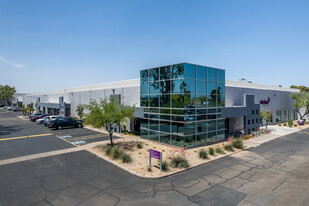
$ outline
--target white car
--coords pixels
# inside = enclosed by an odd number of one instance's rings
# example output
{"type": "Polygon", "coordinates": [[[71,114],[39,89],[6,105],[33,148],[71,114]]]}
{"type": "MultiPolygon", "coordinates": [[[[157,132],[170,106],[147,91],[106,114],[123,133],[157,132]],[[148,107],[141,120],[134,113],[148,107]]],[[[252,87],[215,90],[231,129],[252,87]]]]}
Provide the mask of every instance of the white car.
{"type": "Polygon", "coordinates": [[[49,117],[45,119],[47,120],[44,121],[44,126],[48,126],[48,125],[50,122],[55,120],[61,116],[47,116],[49,117]]]}
{"type": "Polygon", "coordinates": [[[46,116],[44,117],[36,120],[37,125],[38,124],[41,124],[46,123],[44,122],[51,120],[49,119],[54,119],[58,117],[59,116],[46,116]]]}

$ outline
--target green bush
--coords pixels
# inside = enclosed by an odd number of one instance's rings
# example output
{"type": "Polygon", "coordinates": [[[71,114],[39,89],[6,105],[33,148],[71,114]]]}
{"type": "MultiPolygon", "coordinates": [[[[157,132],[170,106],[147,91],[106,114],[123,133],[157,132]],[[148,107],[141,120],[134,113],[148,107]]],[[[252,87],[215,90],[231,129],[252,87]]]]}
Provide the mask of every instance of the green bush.
{"type": "Polygon", "coordinates": [[[118,159],[121,158],[121,157],[124,152],[123,150],[116,147],[112,147],[110,156],[114,159],[118,159]]]}
{"type": "Polygon", "coordinates": [[[105,153],[108,157],[109,156],[111,155],[112,147],[108,146],[107,147],[105,151],[105,153]]]}
{"type": "Polygon", "coordinates": [[[176,155],[178,156],[173,157],[171,161],[171,165],[176,168],[188,168],[189,166],[188,162],[186,158],[180,155],[176,155]]]}
{"type": "Polygon", "coordinates": [[[297,127],[297,124],[294,124],[294,127],[297,127]]]}
{"type": "Polygon", "coordinates": [[[213,147],[209,147],[208,149],[208,153],[213,156],[215,156],[215,151],[213,147]]]}
{"type": "Polygon", "coordinates": [[[220,148],[222,147],[217,147],[215,150],[216,153],[221,154],[225,154],[225,152],[220,148]]]}
{"type": "Polygon", "coordinates": [[[163,160],[162,165],[162,171],[168,171],[169,169],[169,165],[167,161],[165,160],[163,160]]]}
{"type": "Polygon", "coordinates": [[[137,143],[137,148],[140,149],[144,148],[143,147],[143,144],[140,142],[137,143]]]}
{"type": "Polygon", "coordinates": [[[199,158],[204,159],[208,159],[209,158],[207,152],[208,151],[202,150],[201,150],[197,153],[199,154],[199,158]]]}
{"type": "Polygon", "coordinates": [[[227,151],[234,151],[233,145],[229,144],[228,144],[224,146],[224,149],[227,151]]]}
{"type": "Polygon", "coordinates": [[[291,127],[293,126],[293,120],[289,119],[288,122],[288,126],[291,127]]]}
{"type": "Polygon", "coordinates": [[[243,140],[241,139],[234,139],[233,144],[234,147],[239,149],[243,149],[244,148],[243,144],[243,140]]]}
{"type": "Polygon", "coordinates": [[[132,162],[132,158],[131,155],[125,152],[123,152],[120,157],[120,159],[121,159],[123,163],[131,163],[132,162]]]}

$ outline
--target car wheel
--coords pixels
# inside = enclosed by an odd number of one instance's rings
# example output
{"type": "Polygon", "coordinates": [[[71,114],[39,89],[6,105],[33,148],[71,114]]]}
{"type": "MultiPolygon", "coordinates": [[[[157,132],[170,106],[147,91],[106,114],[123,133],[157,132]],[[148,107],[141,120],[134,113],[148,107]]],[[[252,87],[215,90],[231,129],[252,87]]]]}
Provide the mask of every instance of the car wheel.
{"type": "Polygon", "coordinates": [[[80,124],[78,124],[77,127],[80,128],[83,126],[80,124]]]}
{"type": "Polygon", "coordinates": [[[58,125],[57,129],[60,130],[62,129],[62,126],[60,125],[58,125]]]}

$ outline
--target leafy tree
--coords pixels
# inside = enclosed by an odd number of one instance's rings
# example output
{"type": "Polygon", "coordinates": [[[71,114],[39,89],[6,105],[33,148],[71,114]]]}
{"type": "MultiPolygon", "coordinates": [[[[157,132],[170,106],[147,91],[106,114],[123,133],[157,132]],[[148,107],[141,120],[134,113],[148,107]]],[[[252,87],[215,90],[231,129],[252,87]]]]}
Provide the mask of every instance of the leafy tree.
{"type": "Polygon", "coordinates": [[[300,119],[303,119],[308,113],[309,115],[309,93],[293,93],[289,96],[291,96],[291,98],[295,100],[294,106],[296,110],[300,117],[300,119]],[[301,111],[303,108],[304,110],[304,112],[302,114],[301,111]]]}
{"type": "Polygon", "coordinates": [[[120,125],[124,122],[129,121],[129,119],[133,118],[133,117],[135,110],[135,106],[131,107],[127,107],[123,104],[119,103],[119,100],[116,100],[116,98],[111,96],[110,98],[100,99],[99,103],[95,100],[91,99],[89,105],[84,105],[85,109],[89,111],[85,115],[86,119],[85,123],[88,124],[92,125],[93,127],[97,128],[106,127],[104,128],[108,131],[110,138],[111,146],[113,146],[113,136],[112,138],[114,128],[120,125]]]}
{"type": "Polygon", "coordinates": [[[291,85],[290,88],[299,89],[300,89],[300,92],[307,93],[309,93],[309,87],[303,86],[299,86],[291,85]]]}
{"type": "Polygon", "coordinates": [[[77,104],[77,108],[76,111],[78,116],[82,119],[83,119],[84,113],[84,105],[79,104],[78,106],[77,104]]]}
{"type": "Polygon", "coordinates": [[[260,117],[263,121],[264,119],[266,123],[266,131],[267,129],[268,124],[272,122],[272,113],[268,111],[260,111],[260,117]]]}
{"type": "Polygon", "coordinates": [[[15,87],[11,87],[8,85],[3,85],[5,86],[0,85],[0,102],[2,102],[7,105],[11,105],[12,103],[12,98],[14,93],[16,93],[15,87]]]}

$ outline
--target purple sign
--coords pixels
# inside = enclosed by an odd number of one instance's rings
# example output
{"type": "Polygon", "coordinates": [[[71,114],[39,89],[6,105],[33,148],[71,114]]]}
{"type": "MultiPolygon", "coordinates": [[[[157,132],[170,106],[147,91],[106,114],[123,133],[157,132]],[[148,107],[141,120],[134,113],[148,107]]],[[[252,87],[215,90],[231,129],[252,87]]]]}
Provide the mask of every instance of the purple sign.
{"type": "Polygon", "coordinates": [[[270,99],[269,96],[267,100],[260,100],[260,104],[269,104],[270,103],[270,99]]]}
{"type": "Polygon", "coordinates": [[[302,120],[298,120],[298,124],[301,125],[303,125],[303,121],[302,120]]]}
{"type": "Polygon", "coordinates": [[[157,159],[160,159],[160,155],[161,156],[159,151],[158,151],[151,149],[150,149],[149,153],[150,151],[150,157],[157,159]]]}

